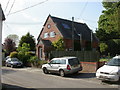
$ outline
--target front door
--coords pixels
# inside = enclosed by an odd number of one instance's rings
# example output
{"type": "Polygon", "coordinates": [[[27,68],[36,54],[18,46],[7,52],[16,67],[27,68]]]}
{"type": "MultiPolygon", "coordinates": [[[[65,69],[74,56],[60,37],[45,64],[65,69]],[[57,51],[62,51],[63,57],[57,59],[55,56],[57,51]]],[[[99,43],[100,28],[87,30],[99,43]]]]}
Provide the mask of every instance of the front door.
{"type": "Polygon", "coordinates": [[[42,48],[39,48],[39,56],[42,61],[42,57],[43,59],[42,55],[43,55],[42,48]]]}

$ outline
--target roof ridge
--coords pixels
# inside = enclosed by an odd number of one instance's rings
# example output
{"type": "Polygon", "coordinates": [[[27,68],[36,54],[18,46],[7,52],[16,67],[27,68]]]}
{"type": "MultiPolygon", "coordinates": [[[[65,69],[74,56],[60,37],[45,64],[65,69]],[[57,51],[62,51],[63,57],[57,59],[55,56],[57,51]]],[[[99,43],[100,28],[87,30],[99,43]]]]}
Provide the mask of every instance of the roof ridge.
{"type": "MultiPolygon", "coordinates": [[[[65,19],[53,16],[49,15],[51,18],[55,18],[67,21],[72,22],[72,20],[65,19]]],[[[74,23],[86,25],[86,23],[82,23],[80,22],[74,21],[74,23]]]]}

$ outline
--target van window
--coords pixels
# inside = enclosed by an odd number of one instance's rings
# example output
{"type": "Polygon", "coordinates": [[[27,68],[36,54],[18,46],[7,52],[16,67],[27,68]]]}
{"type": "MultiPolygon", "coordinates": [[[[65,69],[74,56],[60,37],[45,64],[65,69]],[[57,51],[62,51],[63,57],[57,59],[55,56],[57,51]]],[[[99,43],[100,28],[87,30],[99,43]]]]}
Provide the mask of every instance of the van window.
{"type": "Polygon", "coordinates": [[[72,58],[74,59],[69,59],[68,61],[71,66],[73,65],[77,65],[80,64],[78,58],[72,58]]]}
{"type": "Polygon", "coordinates": [[[107,64],[107,65],[112,66],[120,66],[120,59],[118,58],[114,58],[110,60],[107,64]]]}

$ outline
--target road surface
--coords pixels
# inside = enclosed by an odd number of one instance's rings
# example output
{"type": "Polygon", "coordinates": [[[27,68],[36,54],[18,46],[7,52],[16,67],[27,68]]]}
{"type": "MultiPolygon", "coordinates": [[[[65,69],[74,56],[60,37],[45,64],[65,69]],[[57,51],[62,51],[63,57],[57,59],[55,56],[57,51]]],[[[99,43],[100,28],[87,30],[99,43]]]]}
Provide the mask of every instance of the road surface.
{"type": "Polygon", "coordinates": [[[116,84],[102,83],[99,79],[98,81],[95,77],[95,74],[93,73],[82,73],[71,75],[66,76],[68,77],[60,77],[59,75],[53,74],[44,74],[41,69],[25,68],[14,68],[6,67],[2,67],[3,72],[2,75],[2,83],[8,85],[14,86],[14,87],[31,88],[118,88],[119,84],[118,83],[116,84]]]}

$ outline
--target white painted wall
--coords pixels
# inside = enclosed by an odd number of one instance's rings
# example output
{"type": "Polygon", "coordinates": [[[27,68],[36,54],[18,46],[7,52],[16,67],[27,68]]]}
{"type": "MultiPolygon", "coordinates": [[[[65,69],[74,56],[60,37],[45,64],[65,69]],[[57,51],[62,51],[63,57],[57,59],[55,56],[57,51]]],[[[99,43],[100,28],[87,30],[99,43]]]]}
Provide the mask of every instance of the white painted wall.
{"type": "Polygon", "coordinates": [[[2,64],[2,13],[1,4],[0,7],[0,90],[2,89],[1,80],[2,68],[1,70],[2,64]]]}

